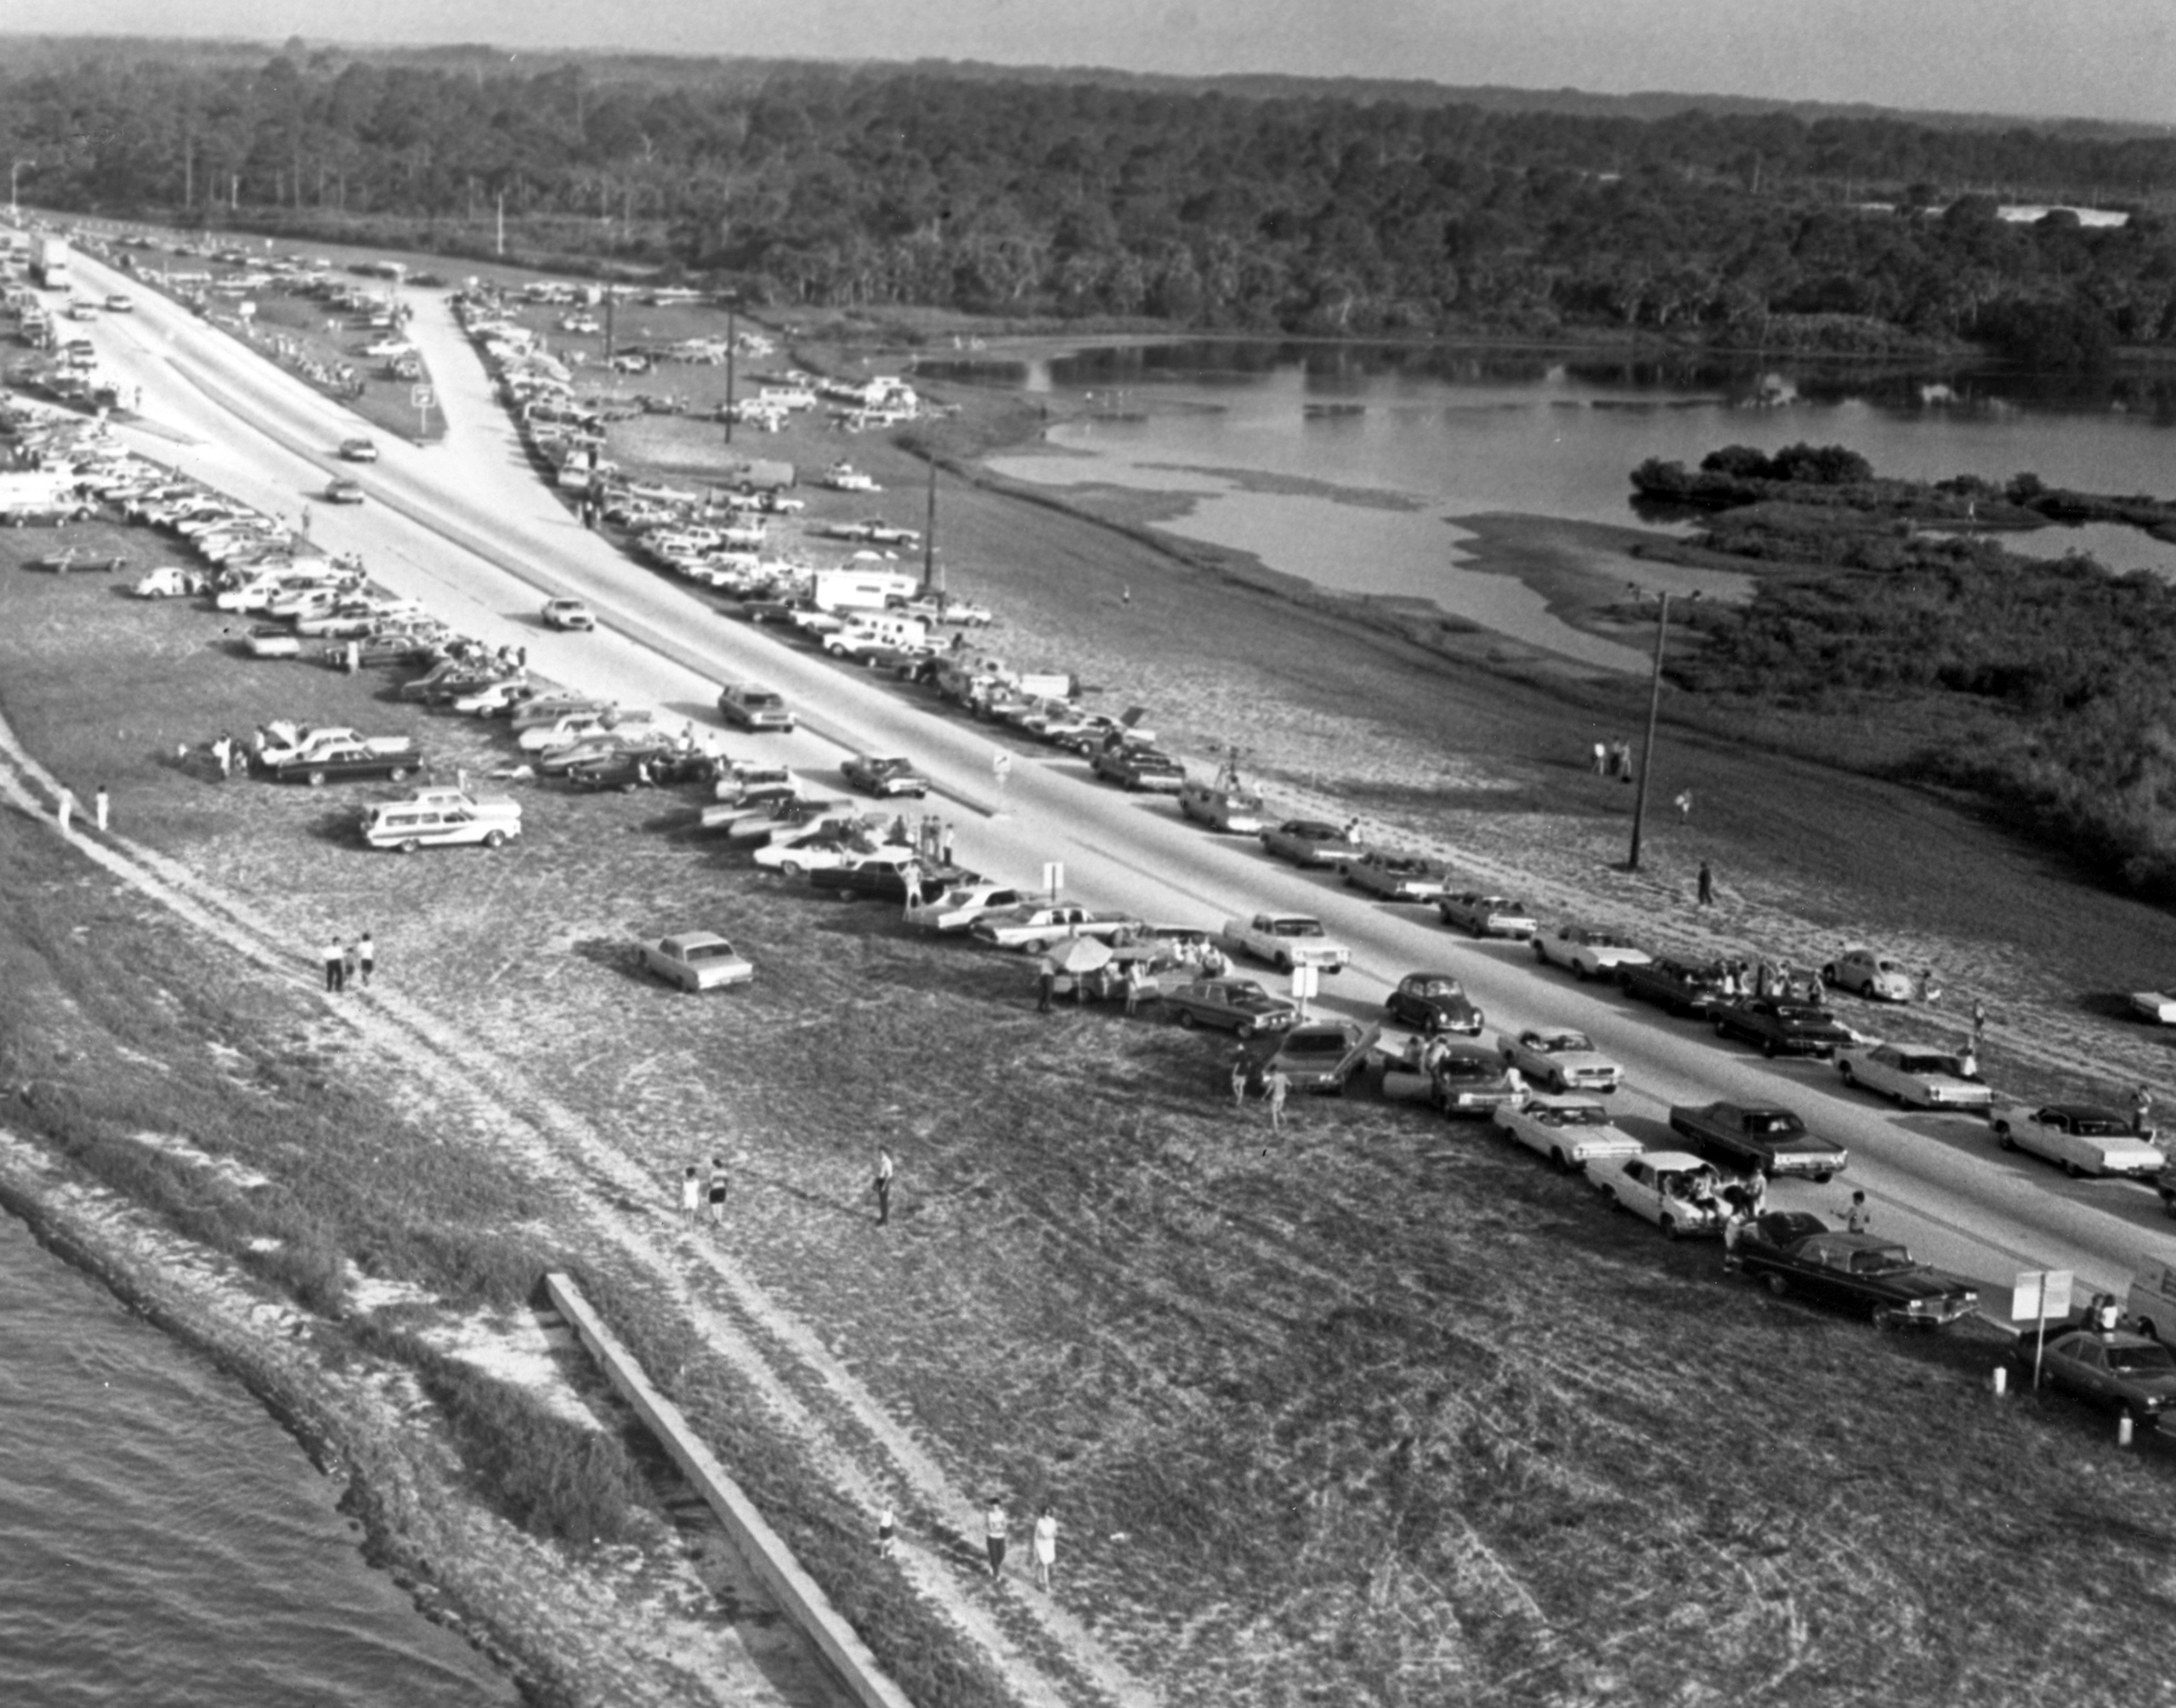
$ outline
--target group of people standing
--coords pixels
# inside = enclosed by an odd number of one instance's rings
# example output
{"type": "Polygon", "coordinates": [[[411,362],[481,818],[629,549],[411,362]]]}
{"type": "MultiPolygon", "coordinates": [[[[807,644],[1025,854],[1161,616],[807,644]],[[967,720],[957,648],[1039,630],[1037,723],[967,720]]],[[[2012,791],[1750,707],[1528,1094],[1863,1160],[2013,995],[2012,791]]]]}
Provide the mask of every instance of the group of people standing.
{"type": "Polygon", "coordinates": [[[712,1155],[706,1171],[700,1163],[690,1162],[685,1168],[681,1184],[680,1213],[683,1225],[692,1230],[706,1213],[712,1230],[722,1229],[728,1193],[729,1177],[722,1157],[712,1155]]]}
{"type": "Polygon", "coordinates": [[[332,993],[343,993],[350,984],[359,982],[362,988],[369,988],[376,962],[376,948],[372,933],[366,930],[359,937],[343,942],[337,934],[328,936],[321,951],[325,991],[332,993]]]}
{"type": "Polygon", "coordinates": [[[1628,783],[1635,780],[1630,743],[1623,739],[1614,742],[1595,741],[1591,748],[1592,766],[1595,774],[1617,778],[1628,783]]]}

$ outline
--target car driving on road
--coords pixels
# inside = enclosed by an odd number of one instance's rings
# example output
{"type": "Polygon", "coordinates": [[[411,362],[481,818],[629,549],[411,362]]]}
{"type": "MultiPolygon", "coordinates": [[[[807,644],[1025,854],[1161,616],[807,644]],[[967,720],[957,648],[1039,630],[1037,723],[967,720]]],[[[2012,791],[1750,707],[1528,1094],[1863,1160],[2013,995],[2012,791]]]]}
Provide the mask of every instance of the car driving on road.
{"type": "Polygon", "coordinates": [[[1671,1130],[1737,1165],[1756,1167],[1764,1175],[1806,1175],[1817,1183],[1826,1183],[1848,1166],[1848,1151],[1843,1147],[1814,1136],[1797,1113],[1778,1106],[1720,1101],[1706,1105],[1672,1106],[1669,1117],[1671,1130]]]}
{"type": "Polygon", "coordinates": [[[898,796],[926,797],[932,786],[930,780],[917,771],[910,761],[900,755],[882,756],[858,752],[842,763],[842,774],[848,784],[859,791],[881,798],[898,796]]]}
{"type": "Polygon", "coordinates": [[[582,601],[570,597],[556,597],[547,601],[542,608],[541,620],[547,628],[564,631],[593,631],[597,626],[597,619],[592,609],[582,601]]]}
{"type": "Polygon", "coordinates": [[[1260,834],[1265,850],[1272,855],[1305,867],[1338,867],[1365,852],[1364,849],[1338,826],[1322,821],[1295,819],[1263,829],[1260,834]]]}
{"type": "Polygon", "coordinates": [[[1419,857],[1371,849],[1346,864],[1344,877],[1347,885],[1386,899],[1397,901],[1428,902],[1444,893],[1449,874],[1441,863],[1419,857]]]}
{"type": "Polygon", "coordinates": [[[1476,1036],[1485,1023],[1485,1012],[1468,997],[1460,981],[1448,973],[1417,972],[1406,975],[1391,992],[1385,1005],[1390,1020],[1425,1033],[1453,1032],[1476,1036]]]}
{"type": "Polygon", "coordinates": [[[721,690],[717,704],[723,720],[740,727],[758,732],[791,732],[796,727],[796,715],[778,693],[754,684],[728,686],[721,690]]]}

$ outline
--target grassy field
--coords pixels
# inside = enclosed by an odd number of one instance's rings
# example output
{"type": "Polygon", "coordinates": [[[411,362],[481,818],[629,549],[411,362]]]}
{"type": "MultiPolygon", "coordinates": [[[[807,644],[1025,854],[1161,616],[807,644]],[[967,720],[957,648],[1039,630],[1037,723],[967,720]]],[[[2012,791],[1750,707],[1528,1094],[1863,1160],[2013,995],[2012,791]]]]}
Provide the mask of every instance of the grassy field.
{"type": "MultiPolygon", "coordinates": [[[[735,1173],[732,1247],[768,1294],[816,1333],[963,1488],[1060,1512],[1062,1598],[1170,1702],[2139,1701],[2162,1689],[2176,1486],[2166,1452],[2115,1455],[2105,1427],[2064,1403],[1991,1400],[1992,1338],[1905,1339],[1759,1295],[1720,1275],[1712,1247],[1671,1247],[1492,1137],[1361,1094],[1301,1106],[1283,1138],[1228,1105],[1220,1045],[1097,1010],[1036,1015],[1022,963],[909,934],[887,908],[830,902],[672,832],[688,802],[527,791],[526,834],[499,855],[370,856],[343,831],[357,792],[216,783],[173,764],[174,746],[277,715],[417,732],[434,753],[484,763],[489,733],[385,700],[387,678],[234,658],[226,618],[122,598],[105,578],[26,574],[0,540],[0,706],[27,746],[64,777],[113,789],[118,829],[216,877],[308,964],[322,933],[373,928],[387,982],[566,1108],[656,1188],[649,1203],[578,1170],[522,1167],[483,1117],[329,1028],[306,989],[224,971],[125,892],[10,835],[4,1055],[17,1121],[321,1306],[338,1301],[347,1263],[468,1307],[515,1300],[547,1262],[574,1266],[926,1704],[996,1700],[989,1678],[918,1625],[915,1604],[867,1560],[864,1515],[826,1491],[794,1443],[765,1434],[730,1364],[706,1352],[676,1287],[670,1185],[685,1162],[722,1151],[735,1173]],[[724,928],[758,964],[749,990],[689,1001],[639,976],[634,940],[691,924],[724,928]],[[173,1128],[273,1186],[220,1188],[126,1136],[173,1128]],[[893,1227],[873,1229],[864,1182],[880,1140],[902,1160],[893,1227]],[[598,1243],[602,1210],[654,1229],[654,1270],[598,1243]]],[[[1038,633],[1037,580],[1017,568],[1008,614],[1038,633]]],[[[977,1589],[1001,1620],[1012,1592],[977,1589]]]]}

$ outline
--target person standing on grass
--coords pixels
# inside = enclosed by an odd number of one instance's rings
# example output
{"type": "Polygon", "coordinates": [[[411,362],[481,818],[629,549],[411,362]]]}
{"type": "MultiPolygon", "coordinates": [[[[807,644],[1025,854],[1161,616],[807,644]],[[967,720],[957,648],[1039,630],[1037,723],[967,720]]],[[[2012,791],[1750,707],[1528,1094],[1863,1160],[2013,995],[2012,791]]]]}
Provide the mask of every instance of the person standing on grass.
{"type": "Polygon", "coordinates": [[[57,820],[60,831],[65,836],[71,834],[71,823],[76,801],[71,789],[64,784],[60,790],[56,811],[57,820]]]}
{"type": "Polygon", "coordinates": [[[1234,1107],[1243,1109],[1246,1098],[1250,1074],[1250,1062],[1244,1047],[1234,1045],[1230,1078],[1234,1107]]]}
{"type": "Polygon", "coordinates": [[[1592,749],[1593,769],[1596,775],[1607,775],[1609,761],[1609,749],[1606,743],[1598,740],[1593,744],[1592,749]]]}
{"type": "Polygon", "coordinates": [[[2151,1132],[2152,1095],[2148,1087],[2141,1083],[2135,1089],[2132,1101],[2132,1123],[2134,1134],[2143,1137],[2151,1132]]]}
{"type": "Polygon", "coordinates": [[[892,1507],[887,1503],[881,1509],[876,1530],[876,1548],[879,1558],[889,1558],[894,1554],[896,1541],[896,1519],[892,1507]]]}
{"type": "Polygon", "coordinates": [[[1282,1120],[1290,1089],[1289,1079],[1280,1068],[1272,1066],[1265,1077],[1264,1091],[1268,1110],[1269,1121],[1273,1131],[1281,1131],[1282,1120]]]}
{"type": "Polygon", "coordinates": [[[990,1499],[984,1517],[985,1541],[990,1576],[994,1581],[1000,1577],[1006,1552],[1009,1525],[1009,1517],[1000,1497],[994,1495],[990,1499]]]}
{"type": "Polygon", "coordinates": [[[890,1200],[895,1167],[893,1158],[887,1147],[879,1146],[873,1185],[877,1204],[877,1226],[888,1226],[890,1200]]]}
{"type": "Polygon", "coordinates": [[[722,1157],[713,1156],[706,1183],[706,1192],[710,1224],[714,1230],[722,1229],[728,1193],[728,1175],[722,1157]]]}
{"type": "Polygon", "coordinates": [[[1971,1013],[1971,1044],[1973,1051],[1976,1055],[1983,1042],[1987,1020],[1987,1012],[1983,1000],[1975,999],[1971,1013]]]}
{"type": "Polygon", "coordinates": [[[376,964],[376,948],[372,933],[366,929],[362,934],[357,944],[358,966],[362,987],[366,989],[370,987],[376,964]]]}
{"type": "Polygon", "coordinates": [[[107,787],[101,783],[95,791],[94,802],[95,827],[101,834],[108,830],[110,813],[110,795],[107,787]]]}
{"type": "Polygon", "coordinates": [[[1124,1012],[1129,1018],[1136,1015],[1146,987],[1147,980],[1140,961],[1130,961],[1125,967],[1124,976],[1124,1012]]]}
{"type": "Polygon", "coordinates": [[[1713,873],[1709,862],[1703,858],[1698,868],[1697,879],[1697,903],[1702,907],[1713,906],[1714,898],[1713,873]]]}
{"type": "Polygon", "coordinates": [[[1037,1581],[1040,1587],[1047,1594],[1051,1590],[1051,1572],[1055,1561],[1055,1546],[1057,1526],[1052,1506],[1045,1504],[1035,1523],[1033,1534],[1033,1554],[1037,1581]]]}
{"type": "Polygon", "coordinates": [[[685,1166],[680,1185],[680,1207],[683,1226],[692,1231],[698,1223],[703,1194],[703,1185],[700,1169],[698,1164],[691,1163],[685,1166]]]}
{"type": "Polygon", "coordinates": [[[327,937],[322,951],[322,959],[326,992],[338,994],[344,989],[345,976],[345,951],[337,936],[327,937]]]}
{"type": "Polygon", "coordinates": [[[1038,959],[1037,977],[1039,993],[1038,1012],[1047,1014],[1051,1011],[1057,974],[1057,963],[1047,953],[1038,959]]]}
{"type": "Polygon", "coordinates": [[[361,953],[359,942],[352,940],[346,944],[343,953],[343,986],[360,983],[361,953]]]}

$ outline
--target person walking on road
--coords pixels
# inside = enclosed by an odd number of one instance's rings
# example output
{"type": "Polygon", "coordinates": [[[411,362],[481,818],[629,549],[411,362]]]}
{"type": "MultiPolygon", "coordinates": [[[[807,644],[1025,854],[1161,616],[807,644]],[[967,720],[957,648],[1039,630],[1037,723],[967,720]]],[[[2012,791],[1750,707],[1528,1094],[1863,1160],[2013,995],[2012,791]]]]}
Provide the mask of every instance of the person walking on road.
{"type": "Polygon", "coordinates": [[[1273,1131],[1281,1131],[1282,1120],[1290,1088],[1289,1080],[1282,1070],[1272,1066],[1264,1079],[1264,1094],[1267,1104],[1269,1121],[1273,1131]]]}
{"type": "Polygon", "coordinates": [[[714,1231],[722,1229],[728,1191],[728,1176],[722,1157],[713,1156],[706,1181],[706,1194],[710,1224],[714,1231]]]}
{"type": "Polygon", "coordinates": [[[992,1496],[984,1515],[985,1541],[990,1576],[994,1581],[1000,1577],[1006,1552],[1009,1517],[999,1496],[992,1496]]]}
{"type": "Polygon", "coordinates": [[[1038,1586],[1047,1594],[1051,1590],[1051,1573],[1055,1560],[1055,1547],[1057,1525],[1051,1506],[1045,1504],[1035,1523],[1033,1534],[1033,1554],[1038,1586]]]}
{"type": "Polygon", "coordinates": [[[1871,1210],[1863,1191],[1853,1191],[1850,1200],[1843,1211],[1847,1231],[1854,1235],[1866,1233],[1871,1220],[1871,1210]]]}
{"type": "Polygon", "coordinates": [[[1697,902],[1701,907],[1713,906],[1714,898],[1713,871],[1709,862],[1703,858],[1698,867],[1697,880],[1697,902]]]}
{"type": "Polygon", "coordinates": [[[692,1231],[698,1223],[703,1192],[701,1173],[698,1164],[689,1163],[685,1168],[680,1185],[680,1209],[683,1226],[692,1231]]]}
{"type": "Polygon", "coordinates": [[[321,953],[326,991],[331,994],[343,992],[345,982],[346,951],[336,935],[326,939],[321,953]]]}
{"type": "Polygon", "coordinates": [[[890,1200],[895,1167],[893,1158],[887,1147],[879,1146],[873,1185],[877,1207],[877,1226],[888,1226],[890,1200]]]}

